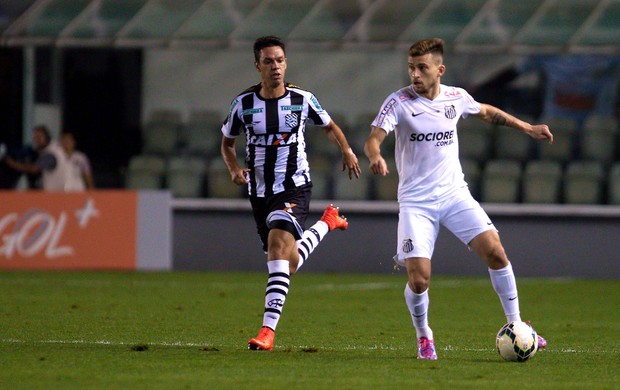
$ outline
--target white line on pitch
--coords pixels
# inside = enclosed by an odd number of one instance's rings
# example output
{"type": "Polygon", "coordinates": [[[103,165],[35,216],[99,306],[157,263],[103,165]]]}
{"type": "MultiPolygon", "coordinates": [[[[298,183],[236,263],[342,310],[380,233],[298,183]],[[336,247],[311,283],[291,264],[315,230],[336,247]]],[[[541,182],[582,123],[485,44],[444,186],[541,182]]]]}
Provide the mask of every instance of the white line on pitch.
{"type": "MultiPolygon", "coordinates": [[[[90,340],[30,340],[8,339],[0,339],[0,343],[9,344],[70,344],[93,345],[130,346],[142,344],[152,346],[175,347],[197,347],[214,346],[208,343],[168,342],[130,342],[102,340],[88,341],[90,340]]],[[[339,348],[335,347],[313,346],[293,346],[293,348],[303,349],[315,347],[326,351],[349,350],[403,350],[408,348],[403,347],[379,344],[380,345],[350,345],[339,348]]],[[[614,354],[619,352],[615,350],[610,351],[604,350],[583,350],[566,347],[557,349],[551,348],[546,349],[541,353],[591,353],[614,354]]],[[[447,351],[484,352],[494,351],[494,348],[466,348],[450,345],[440,348],[440,350],[447,351]]],[[[291,346],[279,346],[274,349],[284,349],[291,348],[291,346]]]]}

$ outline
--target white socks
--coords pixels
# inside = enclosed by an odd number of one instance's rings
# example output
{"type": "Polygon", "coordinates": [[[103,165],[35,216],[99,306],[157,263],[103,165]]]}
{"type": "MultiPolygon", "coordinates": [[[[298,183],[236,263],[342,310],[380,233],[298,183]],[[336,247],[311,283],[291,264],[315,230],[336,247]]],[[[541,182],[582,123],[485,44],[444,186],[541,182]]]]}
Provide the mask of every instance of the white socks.
{"type": "MultiPolygon", "coordinates": [[[[275,331],[278,322],[280,318],[289,288],[290,282],[289,260],[272,260],[267,262],[269,273],[265,298],[265,306],[263,318],[263,325],[270,328],[275,331]]],[[[317,221],[314,225],[304,232],[301,239],[297,241],[299,260],[296,271],[300,268],[308,257],[314,250],[329,231],[329,228],[325,222],[321,221],[317,221]]]]}
{"type": "Polygon", "coordinates": [[[413,292],[408,283],[407,284],[404,293],[406,303],[412,317],[413,323],[416,330],[416,334],[417,338],[425,337],[433,341],[433,333],[431,329],[428,325],[428,308],[429,304],[428,289],[421,294],[417,294],[413,292]]]}
{"type": "Polygon", "coordinates": [[[507,264],[509,265],[501,269],[496,270],[488,269],[493,287],[499,298],[508,322],[515,321],[521,321],[518,295],[515,277],[511,264],[507,264]]]}
{"type": "Polygon", "coordinates": [[[303,264],[325,236],[329,231],[329,227],[325,222],[321,221],[317,221],[314,225],[304,232],[301,239],[297,241],[298,252],[299,254],[299,261],[297,266],[296,271],[300,269],[303,264]]]}
{"type": "MultiPolygon", "coordinates": [[[[507,321],[521,321],[518,295],[514,273],[511,264],[499,270],[488,269],[493,287],[500,299],[507,321]]],[[[427,290],[420,294],[414,293],[407,282],[404,293],[405,300],[413,321],[417,338],[425,337],[433,341],[433,333],[431,329],[428,325],[428,315],[429,299],[427,290]]]]}
{"type": "Polygon", "coordinates": [[[278,322],[280,318],[289,288],[290,281],[289,266],[289,261],[285,260],[273,260],[267,262],[269,273],[268,281],[266,289],[264,314],[263,319],[263,325],[270,328],[275,331],[278,322]]]}

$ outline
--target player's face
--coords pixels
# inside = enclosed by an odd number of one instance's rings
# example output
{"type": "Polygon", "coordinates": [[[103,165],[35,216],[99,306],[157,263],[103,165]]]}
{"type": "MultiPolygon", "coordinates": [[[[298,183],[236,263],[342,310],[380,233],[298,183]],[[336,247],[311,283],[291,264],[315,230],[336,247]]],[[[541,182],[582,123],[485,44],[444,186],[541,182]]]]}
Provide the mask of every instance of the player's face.
{"type": "Polygon", "coordinates": [[[285,54],[281,47],[277,46],[274,46],[261,49],[259,61],[256,64],[256,68],[260,73],[263,84],[272,87],[270,88],[275,88],[283,84],[287,65],[285,54]]]}
{"type": "Polygon", "coordinates": [[[441,62],[441,57],[429,53],[421,56],[408,57],[408,72],[415,92],[422,96],[433,99],[439,91],[440,78],[443,74],[445,70],[444,66],[441,62]]]}

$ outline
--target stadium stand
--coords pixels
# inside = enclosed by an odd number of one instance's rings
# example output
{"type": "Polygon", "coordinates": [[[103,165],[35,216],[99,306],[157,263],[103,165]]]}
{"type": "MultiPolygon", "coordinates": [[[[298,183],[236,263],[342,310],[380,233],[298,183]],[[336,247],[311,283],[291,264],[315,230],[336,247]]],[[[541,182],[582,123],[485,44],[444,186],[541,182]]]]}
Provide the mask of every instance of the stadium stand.
{"type": "Polygon", "coordinates": [[[472,159],[482,163],[489,159],[492,149],[492,136],[493,126],[474,118],[461,119],[458,128],[459,150],[460,156],[461,158],[472,159]]]}
{"type": "Polygon", "coordinates": [[[620,205],[620,162],[615,162],[611,167],[609,171],[608,180],[608,203],[614,205],[620,205]]]}
{"type": "Polygon", "coordinates": [[[221,139],[221,127],[224,117],[218,111],[212,110],[195,110],[190,113],[189,120],[183,128],[183,134],[182,139],[183,149],[186,153],[203,155],[209,158],[219,156],[221,139]]]}
{"type": "Polygon", "coordinates": [[[477,161],[470,159],[462,159],[461,164],[464,174],[466,182],[467,181],[470,191],[475,199],[480,199],[481,181],[481,169],[479,164],[477,161]]]}
{"type": "Polygon", "coordinates": [[[574,121],[566,118],[554,117],[549,117],[539,122],[548,124],[550,129],[554,136],[554,140],[552,144],[545,142],[537,142],[537,157],[542,160],[553,160],[563,162],[567,162],[571,160],[575,153],[575,140],[577,129],[574,121]]]}
{"type": "Polygon", "coordinates": [[[313,185],[312,189],[313,199],[330,199],[333,193],[332,186],[332,171],[337,169],[338,165],[335,159],[323,154],[317,154],[308,156],[309,160],[311,180],[313,185]]]}
{"type": "Polygon", "coordinates": [[[481,198],[482,202],[495,203],[515,203],[519,201],[520,187],[520,183],[522,171],[521,165],[518,161],[512,160],[489,160],[486,164],[483,170],[481,194],[481,198]]]}
{"type": "Polygon", "coordinates": [[[143,134],[144,136],[144,145],[143,152],[151,154],[170,155],[175,153],[178,151],[179,141],[179,127],[177,124],[165,122],[151,122],[145,126],[143,134]]]}
{"type": "Polygon", "coordinates": [[[206,168],[206,163],[203,158],[196,156],[173,156],[168,161],[166,171],[166,177],[165,182],[174,197],[188,197],[192,198],[204,196],[204,188],[206,168]]]}
{"type": "Polygon", "coordinates": [[[581,158],[587,160],[595,160],[607,163],[613,161],[615,156],[618,133],[618,126],[617,121],[611,117],[592,116],[587,118],[581,131],[581,140],[580,144],[581,150],[581,158]]]}
{"type": "Polygon", "coordinates": [[[166,163],[165,159],[163,157],[156,155],[139,154],[132,157],[128,165],[125,184],[126,188],[135,189],[158,189],[162,188],[163,180],[165,171],[166,163]]]}
{"type": "Polygon", "coordinates": [[[248,188],[245,186],[238,186],[232,182],[230,173],[224,162],[221,158],[213,158],[208,162],[207,179],[208,196],[215,198],[240,198],[248,188]]]}
{"type": "Polygon", "coordinates": [[[602,203],[604,172],[602,163],[594,161],[573,161],[567,165],[564,176],[564,202],[568,204],[595,204],[602,203]]]}
{"type": "Polygon", "coordinates": [[[530,159],[533,154],[533,142],[532,138],[515,129],[499,126],[495,128],[494,135],[494,159],[508,159],[517,160],[523,162],[530,159]]]}
{"type": "Polygon", "coordinates": [[[350,180],[347,171],[341,173],[339,168],[334,174],[334,179],[333,198],[337,200],[365,200],[369,199],[370,180],[368,170],[363,170],[359,178],[359,179],[354,178],[350,180]]]}
{"type": "Polygon", "coordinates": [[[397,199],[398,191],[398,171],[397,173],[395,162],[393,157],[385,157],[386,162],[390,173],[385,176],[373,176],[371,182],[373,197],[378,200],[392,201],[397,199]]]}
{"type": "Polygon", "coordinates": [[[562,179],[562,166],[559,162],[551,160],[534,160],[527,163],[525,167],[522,182],[522,203],[552,204],[559,203],[560,199],[562,179]]]}

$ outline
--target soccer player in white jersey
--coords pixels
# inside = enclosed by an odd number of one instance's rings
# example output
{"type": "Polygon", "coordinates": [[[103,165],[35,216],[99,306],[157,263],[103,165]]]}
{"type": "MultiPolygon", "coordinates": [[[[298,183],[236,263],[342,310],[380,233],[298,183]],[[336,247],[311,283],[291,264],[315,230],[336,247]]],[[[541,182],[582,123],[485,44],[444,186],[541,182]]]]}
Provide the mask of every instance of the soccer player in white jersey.
{"type": "Polygon", "coordinates": [[[280,38],[268,36],[257,39],[254,44],[255,66],[261,77],[261,82],[238,95],[232,102],[229,114],[222,127],[221,153],[235,184],[248,186],[248,193],[259,235],[268,258],[267,265],[269,274],[266,290],[263,323],[258,336],[248,341],[248,348],[252,350],[272,350],[275,332],[290,285],[290,276],[298,270],[309,255],[328,232],[335,229],[345,230],[348,226],[346,219],[340,216],[336,207],[328,206],[320,220],[306,231],[305,221],[308,214],[311,195],[311,178],[305,150],[305,125],[307,121],[322,127],[326,134],[342,151],[342,170],[348,169],[349,178],[358,177],[361,171],[357,159],[341,129],[321,106],[313,94],[284,81],[287,66],[284,42],[280,38]],[[246,144],[246,167],[241,167],[236,160],[235,139],[245,132],[246,144]]]}
{"type": "MultiPolygon", "coordinates": [[[[515,276],[496,229],[484,210],[469,192],[459,160],[458,151],[457,123],[460,118],[472,115],[486,122],[514,128],[535,139],[553,142],[553,136],[546,124],[531,125],[493,106],[476,102],[464,89],[441,84],[441,78],[447,68],[443,63],[443,39],[436,38],[422,40],[412,45],[408,52],[408,68],[411,84],[389,95],[371,125],[371,132],[365,144],[364,151],[370,162],[370,169],[374,175],[388,175],[389,171],[380,150],[380,145],[391,132],[396,137],[395,158],[399,179],[398,193],[399,215],[396,262],[407,269],[408,281],[404,293],[406,304],[411,314],[418,341],[418,359],[437,360],[433,333],[428,323],[429,289],[431,274],[431,260],[440,224],[445,227],[480,256],[487,265],[493,287],[498,295],[507,321],[521,320],[515,276]]],[[[546,340],[539,337],[539,347],[546,347],[546,340]]]]}

